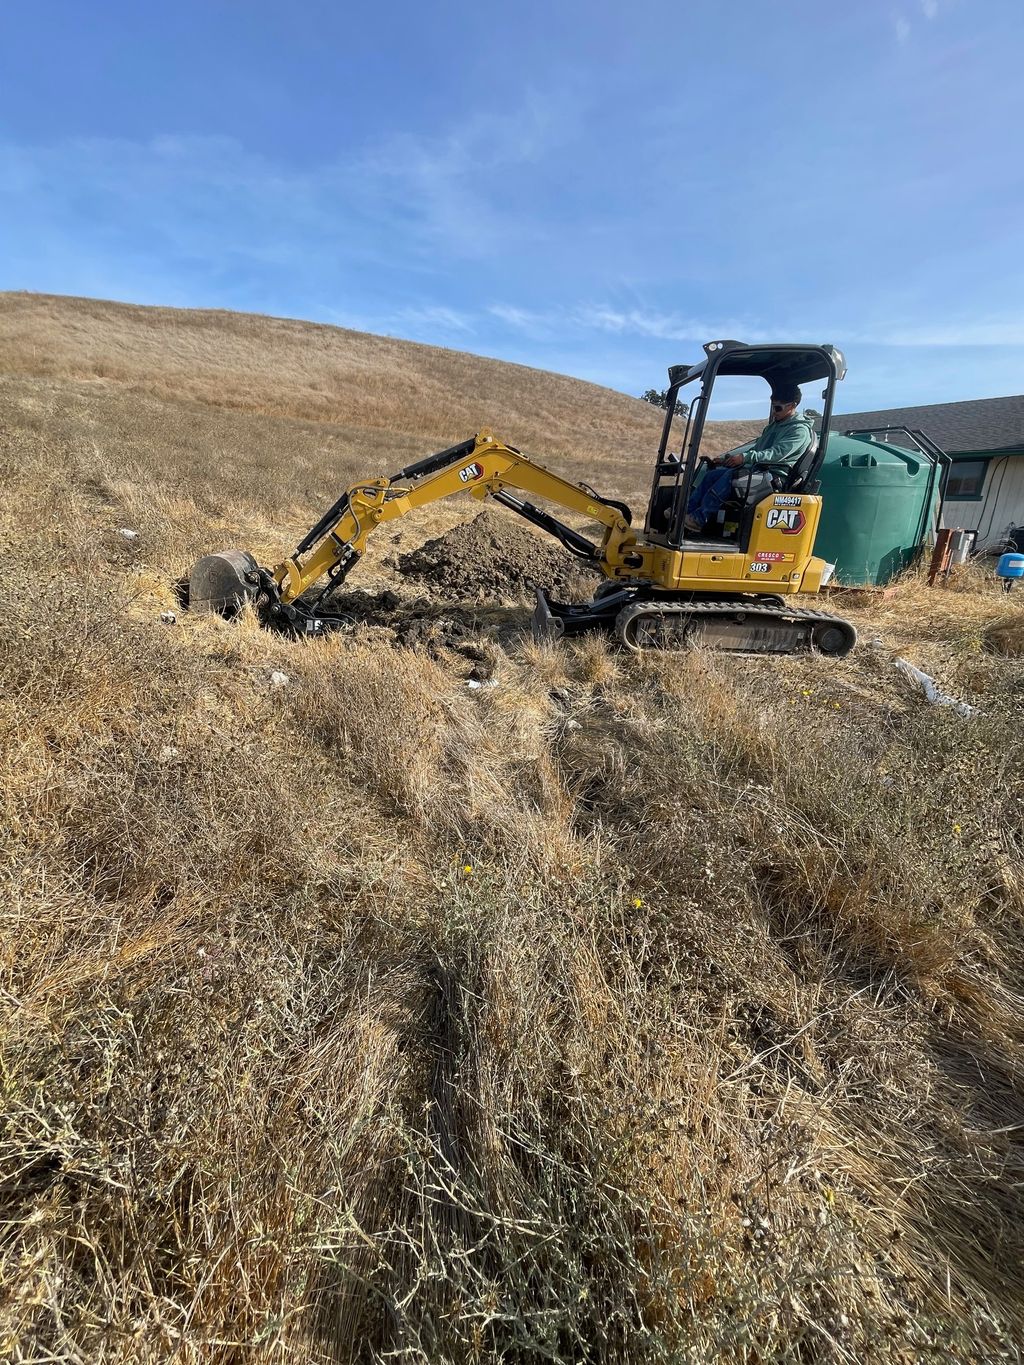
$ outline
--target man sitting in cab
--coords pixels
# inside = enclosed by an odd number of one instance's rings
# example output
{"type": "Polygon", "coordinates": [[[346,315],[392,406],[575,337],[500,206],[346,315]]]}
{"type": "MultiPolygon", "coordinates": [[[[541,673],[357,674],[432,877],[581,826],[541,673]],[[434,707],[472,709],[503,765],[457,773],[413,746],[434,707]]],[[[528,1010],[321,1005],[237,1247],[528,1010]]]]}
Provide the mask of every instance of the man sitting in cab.
{"type": "Polygon", "coordinates": [[[738,470],[742,468],[755,469],[760,465],[793,465],[807,450],[813,438],[812,421],[796,412],[803,396],[799,387],[792,385],[772,390],[771,419],[753,445],[726,452],[711,461],[703,479],[690,495],[684,524],[687,532],[700,533],[728,498],[738,470]]]}

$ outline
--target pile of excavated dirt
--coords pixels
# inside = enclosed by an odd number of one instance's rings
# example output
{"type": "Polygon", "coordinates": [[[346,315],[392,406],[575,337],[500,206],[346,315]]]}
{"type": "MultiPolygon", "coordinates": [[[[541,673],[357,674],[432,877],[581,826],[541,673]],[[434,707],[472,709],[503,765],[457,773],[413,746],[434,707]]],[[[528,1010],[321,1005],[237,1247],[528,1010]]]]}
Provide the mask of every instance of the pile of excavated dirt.
{"type": "Polygon", "coordinates": [[[398,568],[403,575],[428,587],[432,594],[452,600],[503,602],[530,600],[537,585],[551,590],[554,596],[571,595],[578,589],[579,574],[587,572],[582,563],[553,541],[546,541],[526,528],[492,512],[484,511],[468,524],[460,525],[398,558],[398,568]]]}

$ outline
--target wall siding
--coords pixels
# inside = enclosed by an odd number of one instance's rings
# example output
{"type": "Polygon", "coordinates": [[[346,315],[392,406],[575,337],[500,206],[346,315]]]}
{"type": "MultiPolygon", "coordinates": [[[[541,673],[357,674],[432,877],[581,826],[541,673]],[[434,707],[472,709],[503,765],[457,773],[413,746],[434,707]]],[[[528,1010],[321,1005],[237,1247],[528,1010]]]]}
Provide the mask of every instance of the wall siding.
{"type": "Polygon", "coordinates": [[[1006,457],[996,457],[990,460],[986,474],[982,500],[977,501],[949,499],[943,507],[942,526],[979,531],[979,546],[1003,536],[1009,524],[1024,525],[1024,451],[1006,457]]]}

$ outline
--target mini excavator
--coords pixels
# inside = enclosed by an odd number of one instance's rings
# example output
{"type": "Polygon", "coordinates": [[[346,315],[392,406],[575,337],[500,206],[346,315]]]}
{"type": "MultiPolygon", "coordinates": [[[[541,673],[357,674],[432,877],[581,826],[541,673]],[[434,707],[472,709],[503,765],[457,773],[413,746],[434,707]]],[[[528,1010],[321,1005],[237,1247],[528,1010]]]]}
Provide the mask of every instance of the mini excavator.
{"type": "Polygon", "coordinates": [[[234,550],[208,555],[196,563],[189,580],[190,608],[232,614],[248,602],[265,625],[302,635],[318,635],[340,623],[327,609],[329,597],[358,563],[375,528],[431,503],[464,491],[481,500],[489,497],[548,533],[604,579],[589,603],[558,603],[539,587],[533,625],[535,638],[551,640],[592,631],[611,633],[631,651],[674,650],[693,642],[737,653],[776,655],[810,651],[837,657],[847,654],[857,640],[853,626],[838,616],[788,602],[797,594],[816,594],[828,582],[834,567],[812,554],[821,508],[817,476],[824,458],[835,387],[847,371],[842,353],[830,345],[750,345],[724,339],[707,343],[697,365],[670,367],[664,422],[644,528],[636,529],[628,505],[555,475],[486,431],[411,464],[392,475],[351,485],[309,530],[289,557],[272,569],[261,567],[249,552],[234,550]],[[793,463],[739,471],[725,505],[699,535],[685,525],[689,496],[711,460],[700,449],[715,379],[724,375],[760,376],[773,388],[824,381],[821,433],[793,463]],[[526,498],[548,502],[604,529],[597,544],[526,498]],[[676,420],[684,422],[678,457],[669,452],[676,420]],[[680,391],[695,385],[689,405],[676,404],[680,391]]]}

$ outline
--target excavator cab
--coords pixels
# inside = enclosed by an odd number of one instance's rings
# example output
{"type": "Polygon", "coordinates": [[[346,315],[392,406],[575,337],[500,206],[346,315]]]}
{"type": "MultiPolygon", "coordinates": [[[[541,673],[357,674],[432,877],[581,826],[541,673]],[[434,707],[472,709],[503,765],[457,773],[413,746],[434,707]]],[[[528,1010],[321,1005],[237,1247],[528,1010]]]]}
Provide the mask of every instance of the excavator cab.
{"type": "Polygon", "coordinates": [[[749,345],[724,339],[705,344],[705,359],[691,366],[674,366],[669,369],[670,386],[665,396],[666,416],[659,446],[644,533],[648,542],[678,551],[692,545],[744,554],[748,548],[756,505],[770,496],[817,492],[817,474],[823,460],[836,383],[846,375],[844,355],[831,345],[810,346],[791,344],[749,345]],[[766,395],[783,387],[823,382],[821,438],[810,429],[808,447],[789,463],[765,464],[737,470],[731,491],[721,509],[700,534],[686,529],[686,512],[692,495],[709,468],[711,458],[701,450],[717,380],[741,376],[764,381],[766,395]],[[697,387],[688,403],[679,399],[691,384],[697,387]]]}
{"type": "Polygon", "coordinates": [[[604,555],[603,570],[616,586],[602,585],[591,604],[557,603],[538,593],[536,633],[556,637],[609,628],[625,646],[636,649],[672,649],[695,639],[722,651],[775,654],[810,650],[839,657],[851,650],[857,636],[849,622],[807,606],[791,604],[793,596],[817,594],[829,582],[835,567],[812,553],[822,506],[817,476],[824,457],[836,385],[847,373],[843,354],[832,345],[749,345],[733,340],[715,340],[704,345],[705,358],[695,365],[670,367],[666,410],[644,526],[615,556],[604,555]],[[776,390],[823,383],[820,437],[808,426],[807,446],[784,462],[737,469],[724,501],[698,532],[686,524],[691,497],[712,462],[704,447],[713,394],[720,380],[755,380],[763,397],[776,390]],[[679,399],[692,385],[693,396],[687,404],[679,399]]]}

